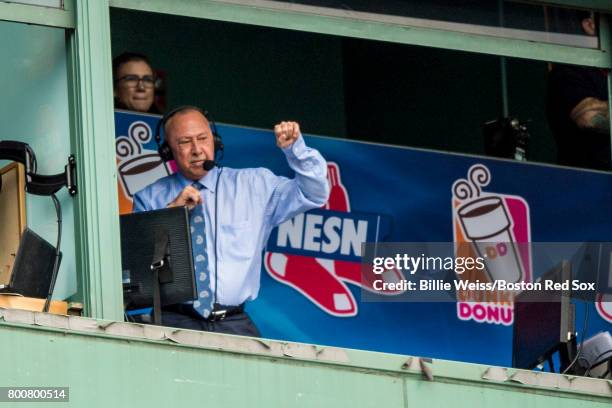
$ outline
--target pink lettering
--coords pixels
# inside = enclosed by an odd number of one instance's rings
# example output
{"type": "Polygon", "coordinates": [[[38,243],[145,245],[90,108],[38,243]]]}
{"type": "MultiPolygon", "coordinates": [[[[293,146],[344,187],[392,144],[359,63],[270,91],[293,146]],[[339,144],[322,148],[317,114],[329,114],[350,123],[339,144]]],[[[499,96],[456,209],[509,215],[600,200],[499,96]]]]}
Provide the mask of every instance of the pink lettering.
{"type": "Polygon", "coordinates": [[[503,307],[501,310],[501,320],[504,325],[511,325],[513,322],[513,306],[509,307],[503,307]]]}
{"type": "Polygon", "coordinates": [[[502,324],[508,326],[513,323],[513,307],[483,303],[459,302],[457,304],[457,310],[458,318],[462,320],[473,320],[479,323],[487,323],[502,324]]]}
{"type": "Polygon", "coordinates": [[[464,320],[469,320],[471,316],[471,309],[469,304],[467,303],[460,302],[457,304],[458,308],[459,317],[464,320]]]}
{"type": "Polygon", "coordinates": [[[491,321],[492,320],[495,322],[499,322],[499,314],[500,310],[499,306],[495,306],[489,305],[487,307],[487,320],[491,321]]]}
{"type": "Polygon", "coordinates": [[[485,320],[486,314],[485,308],[480,304],[477,304],[472,308],[472,312],[476,321],[481,321],[485,320]]]}

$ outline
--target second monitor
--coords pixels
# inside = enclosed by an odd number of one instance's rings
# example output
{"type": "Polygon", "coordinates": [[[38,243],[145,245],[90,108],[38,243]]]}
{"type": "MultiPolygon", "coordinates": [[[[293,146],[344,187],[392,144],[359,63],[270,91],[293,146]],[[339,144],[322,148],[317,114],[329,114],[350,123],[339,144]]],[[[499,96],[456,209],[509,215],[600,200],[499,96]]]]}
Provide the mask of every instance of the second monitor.
{"type": "Polygon", "coordinates": [[[124,298],[124,306],[128,310],[154,306],[156,295],[161,306],[180,303],[193,300],[197,297],[193,264],[188,210],[184,207],[179,207],[145,212],[122,215],[120,220],[124,298]]]}

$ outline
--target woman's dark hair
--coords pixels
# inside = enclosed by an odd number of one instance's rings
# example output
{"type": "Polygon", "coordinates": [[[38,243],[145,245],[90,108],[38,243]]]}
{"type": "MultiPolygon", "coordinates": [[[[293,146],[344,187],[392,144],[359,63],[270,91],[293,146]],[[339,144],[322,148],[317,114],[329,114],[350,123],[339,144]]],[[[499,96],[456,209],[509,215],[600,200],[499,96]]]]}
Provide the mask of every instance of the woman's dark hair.
{"type": "Polygon", "coordinates": [[[124,52],[114,58],[112,63],[113,73],[113,82],[117,81],[117,73],[120,67],[124,64],[130,62],[135,62],[140,61],[144,62],[151,67],[152,66],[149,60],[145,55],[137,53],[131,52],[124,52]]]}

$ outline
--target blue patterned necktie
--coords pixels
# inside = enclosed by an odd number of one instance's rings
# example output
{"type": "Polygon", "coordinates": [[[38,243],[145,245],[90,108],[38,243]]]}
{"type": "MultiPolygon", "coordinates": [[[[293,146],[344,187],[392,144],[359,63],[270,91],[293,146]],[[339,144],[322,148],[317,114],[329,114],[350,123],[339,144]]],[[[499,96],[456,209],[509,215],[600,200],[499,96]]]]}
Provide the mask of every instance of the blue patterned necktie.
{"type": "MultiPolygon", "coordinates": [[[[208,259],[206,255],[206,246],[205,223],[203,211],[203,203],[193,208],[190,212],[190,220],[192,243],[192,248],[195,271],[197,294],[197,299],[193,303],[193,307],[199,314],[205,318],[209,317],[212,310],[213,302],[211,291],[208,264],[208,259]]],[[[194,182],[192,186],[199,190],[203,188],[202,184],[198,182],[194,182]]]]}

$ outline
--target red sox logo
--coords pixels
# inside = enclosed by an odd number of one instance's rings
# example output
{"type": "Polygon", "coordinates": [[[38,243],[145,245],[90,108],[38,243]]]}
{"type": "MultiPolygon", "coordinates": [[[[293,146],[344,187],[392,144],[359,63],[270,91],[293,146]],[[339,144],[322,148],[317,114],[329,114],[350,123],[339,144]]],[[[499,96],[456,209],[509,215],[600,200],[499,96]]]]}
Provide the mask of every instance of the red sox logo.
{"type": "MultiPolygon", "coordinates": [[[[265,255],[264,262],[268,274],[274,279],[295,289],[328,314],[339,317],[355,316],[358,312],[358,303],[347,285],[351,284],[373,292],[372,281],[382,278],[386,282],[398,281],[404,278],[398,270],[388,271],[382,275],[374,275],[369,268],[360,268],[361,242],[380,239],[385,234],[380,232],[380,222],[374,219],[382,217],[352,212],[348,192],[341,180],[339,166],[331,161],[328,165],[328,179],[331,188],[329,200],[321,209],[297,216],[279,227],[279,232],[272,235],[270,241],[276,243],[265,255]],[[297,242],[292,251],[287,251],[292,241],[297,242]],[[345,258],[352,255],[353,259],[345,258]]],[[[402,292],[385,292],[386,295],[395,295],[402,292]]],[[[381,294],[381,290],[374,293],[381,294]]]]}

